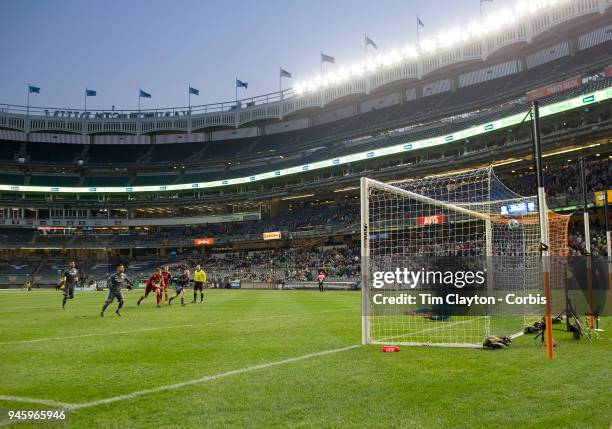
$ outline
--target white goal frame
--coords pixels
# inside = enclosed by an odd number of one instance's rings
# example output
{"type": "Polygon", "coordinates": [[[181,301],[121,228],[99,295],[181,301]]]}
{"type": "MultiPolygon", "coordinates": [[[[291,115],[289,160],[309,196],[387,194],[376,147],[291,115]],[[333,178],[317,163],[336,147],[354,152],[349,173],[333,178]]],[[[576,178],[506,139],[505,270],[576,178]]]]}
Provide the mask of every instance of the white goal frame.
{"type": "MultiPolygon", "coordinates": [[[[485,256],[493,256],[491,216],[487,214],[468,209],[468,208],[435,199],[372,179],[363,176],[360,181],[361,217],[360,222],[361,244],[361,288],[362,334],[361,341],[363,345],[372,344],[382,344],[381,342],[372,340],[370,335],[371,329],[369,311],[370,271],[370,216],[369,209],[370,205],[369,190],[373,188],[402,197],[412,199],[427,204],[466,215],[484,221],[485,235],[485,256]]],[[[465,343],[455,343],[409,342],[408,345],[423,345],[445,347],[459,347],[480,348],[481,344],[465,343]]],[[[490,335],[490,316],[481,316],[484,320],[484,336],[490,335]]],[[[487,284],[488,292],[492,294],[492,280],[493,270],[488,268],[487,273],[488,279],[487,284]]],[[[485,206],[488,210],[490,202],[478,203],[481,207],[485,206]]],[[[512,337],[519,336],[523,332],[516,332],[512,337]]],[[[466,322],[455,322],[459,324],[466,322]]]]}

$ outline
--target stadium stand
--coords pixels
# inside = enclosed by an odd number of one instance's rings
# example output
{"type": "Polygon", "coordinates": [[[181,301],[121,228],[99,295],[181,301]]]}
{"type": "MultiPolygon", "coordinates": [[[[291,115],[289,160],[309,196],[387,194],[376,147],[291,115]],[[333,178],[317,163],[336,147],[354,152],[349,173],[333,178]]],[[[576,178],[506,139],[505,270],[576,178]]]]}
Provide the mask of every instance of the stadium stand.
{"type": "Polygon", "coordinates": [[[5,184],[14,185],[23,185],[25,177],[23,175],[3,173],[0,173],[0,182],[5,184]]]}
{"type": "MultiPolygon", "coordinates": [[[[65,264],[66,254],[78,255],[81,268],[92,278],[102,278],[108,273],[108,259],[126,258],[131,273],[144,276],[164,262],[193,265],[200,260],[220,285],[236,277],[246,281],[312,281],[317,269],[325,265],[333,279],[356,281],[359,268],[358,256],[359,208],[356,201],[357,177],[374,174],[389,180],[447,171],[514,157],[528,152],[529,129],[500,129],[489,134],[441,147],[373,160],[222,189],[195,189],[189,192],[158,192],[93,195],[0,193],[0,199],[5,200],[0,240],[13,247],[21,246],[20,261],[31,261],[32,268],[26,273],[40,281],[56,282],[58,264],[65,264]],[[222,214],[241,213],[234,203],[258,203],[262,220],[198,223],[194,225],[172,224],[173,219],[210,214],[206,207],[186,208],[190,205],[211,204],[222,214]],[[23,228],[11,226],[12,205],[22,207],[29,203],[45,212],[39,220],[30,213],[23,228]],[[218,247],[194,247],[194,238],[214,238],[218,247]],[[87,226],[73,212],[81,209],[99,226],[87,226]],[[262,233],[279,231],[279,241],[264,242],[262,233]],[[69,228],[59,227],[61,214],[71,210],[69,228]],[[44,228],[31,229],[42,218],[44,228]],[[91,260],[78,251],[89,250],[91,260]],[[349,193],[337,188],[348,186],[349,193]]],[[[481,64],[467,64],[416,80],[396,82],[367,94],[360,93],[332,101],[327,106],[294,111],[281,120],[261,119],[233,128],[205,125],[183,135],[171,128],[135,135],[123,133],[57,134],[53,131],[26,134],[12,129],[0,129],[0,184],[99,187],[157,186],[245,177],[345,155],[449,134],[529,110],[526,92],[579,76],[583,84],[539,99],[542,106],[612,87],[612,78],[603,71],[612,61],[612,39],[599,30],[579,37],[577,47],[561,40],[518,59],[514,53],[493,56],[481,64]]],[[[542,122],[542,135],[552,149],[597,142],[601,158],[588,161],[588,193],[603,190],[612,175],[608,164],[611,109],[607,101],[560,114],[542,122]]],[[[564,157],[549,159],[545,177],[550,206],[561,211],[580,204],[579,167],[564,157]]],[[[500,170],[499,177],[521,195],[535,194],[533,175],[525,159],[500,170]]],[[[602,225],[594,223],[591,243],[584,243],[580,222],[573,222],[568,237],[573,254],[584,254],[589,245],[593,254],[604,254],[602,225]]],[[[0,248],[0,284],[22,279],[0,248]]],[[[49,117],[68,117],[68,112],[50,112],[49,117]]]]}
{"type": "Polygon", "coordinates": [[[34,163],[73,163],[76,159],[82,153],[85,148],[83,145],[77,144],[49,143],[39,142],[28,142],[26,146],[27,156],[28,160],[34,163]]]}
{"type": "MultiPolygon", "coordinates": [[[[437,93],[383,108],[370,110],[357,115],[297,130],[259,136],[207,142],[186,140],[186,143],[171,142],[167,135],[156,144],[141,144],[147,141],[147,136],[125,136],[122,143],[118,138],[103,138],[104,144],[87,145],[85,152],[80,144],[27,142],[25,157],[33,163],[72,163],[82,155],[88,164],[135,163],[140,160],[152,163],[176,163],[236,159],[250,159],[268,155],[289,155],[301,150],[317,147],[328,147],[330,140],[340,140],[375,130],[384,130],[417,124],[425,119],[429,122],[473,109],[482,110],[515,100],[520,100],[528,90],[553,82],[580,75],[587,76],[599,71],[611,61],[612,40],[585,49],[575,52],[573,56],[566,55],[559,58],[546,58],[535,61],[533,67],[515,73],[499,72],[493,67],[483,69],[464,79],[464,84],[454,91],[437,89],[431,90],[437,93]],[[485,72],[496,71],[490,75],[485,72]]],[[[1,144],[8,150],[3,151],[2,159],[12,160],[22,147],[19,142],[2,140],[1,144]]],[[[545,102],[552,102],[561,97],[572,97],[572,92],[562,95],[557,94],[545,102]]],[[[597,86],[610,85],[608,79],[597,86]]],[[[595,87],[585,86],[583,90],[594,90],[595,87]]]]}
{"type": "Polygon", "coordinates": [[[30,178],[29,184],[35,186],[78,186],[80,179],[78,176],[60,175],[55,176],[51,175],[31,175],[30,178]]]}
{"type": "Polygon", "coordinates": [[[4,140],[0,140],[0,146],[3,150],[0,150],[0,160],[11,161],[15,160],[16,156],[20,150],[21,143],[17,141],[4,140]]]}

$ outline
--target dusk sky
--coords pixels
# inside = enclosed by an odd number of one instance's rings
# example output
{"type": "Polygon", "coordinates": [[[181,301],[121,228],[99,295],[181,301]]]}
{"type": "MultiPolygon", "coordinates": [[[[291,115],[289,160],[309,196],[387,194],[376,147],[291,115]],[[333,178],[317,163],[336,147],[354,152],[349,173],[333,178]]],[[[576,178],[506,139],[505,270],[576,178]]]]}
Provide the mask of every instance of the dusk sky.
{"type": "MultiPolygon", "coordinates": [[[[114,0],[100,1],[78,0],[37,1],[31,0],[0,0],[0,104],[26,104],[27,84],[39,86],[42,92],[31,96],[31,105],[82,108],[84,88],[96,89],[99,95],[88,99],[88,109],[136,109],[139,87],[152,94],[152,98],[142,101],[142,109],[186,105],[188,83],[200,90],[200,97],[192,96],[192,105],[233,100],[235,76],[249,83],[248,90],[239,89],[239,99],[277,91],[279,65],[292,73],[296,81],[310,78],[319,71],[319,51],[334,56],[338,65],[349,65],[363,59],[363,36],[366,32],[379,46],[379,51],[384,52],[416,41],[415,21],[417,12],[426,26],[421,29],[421,37],[434,36],[450,26],[461,26],[479,18],[479,0],[309,0],[167,1],[157,0],[114,0]]],[[[497,8],[514,6],[513,0],[497,0],[483,4],[483,10],[492,12],[497,8]]],[[[284,87],[290,87],[293,81],[284,79],[284,87]]]]}

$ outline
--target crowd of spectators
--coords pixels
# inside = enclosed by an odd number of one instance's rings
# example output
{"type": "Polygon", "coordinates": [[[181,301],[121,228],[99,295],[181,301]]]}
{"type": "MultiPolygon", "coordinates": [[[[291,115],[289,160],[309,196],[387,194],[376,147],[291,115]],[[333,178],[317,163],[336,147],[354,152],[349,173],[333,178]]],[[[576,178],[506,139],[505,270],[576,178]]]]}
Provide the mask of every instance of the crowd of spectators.
{"type": "Polygon", "coordinates": [[[325,270],[329,279],[351,281],[359,274],[359,250],[357,245],[347,245],[349,246],[326,247],[289,248],[235,253],[227,253],[220,256],[205,256],[191,261],[192,266],[199,262],[206,267],[210,277],[216,280],[235,277],[247,281],[273,282],[296,281],[314,281],[319,270],[325,270]]]}
{"type": "MultiPolygon", "coordinates": [[[[606,232],[604,228],[590,228],[590,241],[589,252],[594,257],[607,256],[606,232]]],[[[572,229],[568,235],[568,244],[569,256],[584,256],[587,252],[587,244],[584,235],[584,229],[572,229]]]]}
{"type": "MultiPolygon", "coordinates": [[[[561,165],[548,166],[544,173],[544,183],[546,192],[548,196],[554,197],[562,195],[579,195],[582,191],[580,162],[577,160],[561,165]]],[[[606,158],[598,161],[585,162],[585,170],[588,192],[602,191],[609,183],[612,176],[612,165],[606,158]]],[[[537,193],[535,176],[532,169],[526,172],[506,177],[502,176],[502,181],[506,183],[511,183],[510,187],[519,194],[525,196],[535,195],[537,193]]]]}

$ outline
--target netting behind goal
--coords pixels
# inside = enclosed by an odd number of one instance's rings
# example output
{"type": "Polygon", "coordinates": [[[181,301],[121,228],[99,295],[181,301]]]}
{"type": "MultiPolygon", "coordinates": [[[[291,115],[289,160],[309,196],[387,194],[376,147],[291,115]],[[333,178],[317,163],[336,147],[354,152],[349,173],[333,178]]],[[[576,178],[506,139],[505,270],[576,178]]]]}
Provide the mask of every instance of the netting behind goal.
{"type": "MultiPolygon", "coordinates": [[[[371,280],[376,272],[394,272],[398,268],[438,270],[473,270],[479,268],[486,272],[486,292],[490,297],[513,292],[522,295],[529,292],[542,293],[540,262],[540,234],[536,199],[518,196],[501,183],[489,167],[461,173],[387,184],[364,178],[362,184],[362,263],[363,303],[363,342],[368,343],[456,346],[480,346],[487,335],[515,335],[521,331],[529,315],[537,314],[541,309],[536,307],[532,313],[525,307],[525,314],[517,314],[515,309],[504,314],[504,307],[487,307],[486,312],[475,314],[457,313],[445,306],[419,302],[414,304],[373,306],[371,302],[374,292],[380,297],[398,297],[406,293],[409,287],[403,284],[395,284],[381,289],[373,288],[371,280]],[[463,266],[447,267],[450,263],[463,266]]],[[[567,250],[567,217],[550,212],[549,217],[550,250],[552,255],[564,255],[567,250]]],[[[562,285],[562,276],[552,281],[562,285]]]]}

